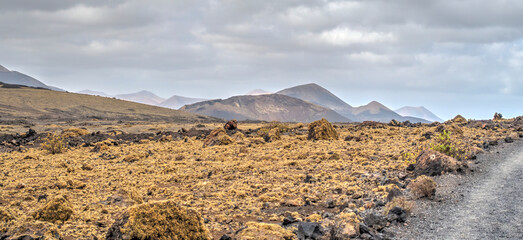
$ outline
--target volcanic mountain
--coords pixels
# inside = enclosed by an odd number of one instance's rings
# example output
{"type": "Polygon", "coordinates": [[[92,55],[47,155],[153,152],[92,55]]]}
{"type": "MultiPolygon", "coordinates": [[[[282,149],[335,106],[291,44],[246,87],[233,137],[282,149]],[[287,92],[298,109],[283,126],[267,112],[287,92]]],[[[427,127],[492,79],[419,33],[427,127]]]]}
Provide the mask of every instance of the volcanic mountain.
{"type": "Polygon", "coordinates": [[[310,122],[324,118],[332,122],[347,122],[350,120],[330,109],[323,107],[295,98],[279,94],[266,94],[253,96],[249,95],[237,96],[222,100],[222,99],[206,101],[184,106],[179,109],[198,114],[227,119],[248,120],[281,121],[284,122],[310,122]]]}
{"type": "Polygon", "coordinates": [[[413,117],[422,118],[431,121],[443,122],[445,120],[443,120],[424,107],[422,106],[416,107],[406,106],[399,109],[395,110],[395,112],[402,116],[409,116],[413,117]]]}
{"type": "Polygon", "coordinates": [[[352,111],[353,107],[348,104],[332,93],[326,89],[314,83],[309,84],[301,85],[282,90],[276,93],[300,99],[317,105],[331,109],[339,113],[345,117],[351,119],[353,119],[352,111]]]}
{"type": "Polygon", "coordinates": [[[19,72],[15,71],[11,71],[4,67],[0,65],[0,82],[8,84],[20,85],[32,87],[49,89],[59,91],[63,91],[65,90],[61,89],[55,87],[49,86],[41,82],[34,78],[19,72]]]}

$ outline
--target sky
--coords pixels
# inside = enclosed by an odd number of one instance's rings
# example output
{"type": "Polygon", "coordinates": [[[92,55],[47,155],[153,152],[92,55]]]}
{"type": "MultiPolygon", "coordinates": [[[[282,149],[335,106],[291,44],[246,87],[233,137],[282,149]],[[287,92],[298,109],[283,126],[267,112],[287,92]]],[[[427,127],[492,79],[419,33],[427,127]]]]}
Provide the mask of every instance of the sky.
{"type": "Polygon", "coordinates": [[[387,0],[337,1],[317,0],[268,0],[258,1],[236,0],[195,0],[191,1],[163,0],[148,1],[134,0],[100,0],[78,1],[46,0],[0,0],[0,65],[28,74],[47,84],[75,92],[86,89],[117,94],[148,90],[166,98],[175,95],[203,98],[227,98],[234,95],[241,95],[258,88],[273,92],[292,86],[314,82],[326,88],[351,105],[358,106],[377,100],[392,109],[408,106],[424,106],[445,120],[461,113],[465,118],[484,119],[492,118],[494,112],[501,112],[505,117],[523,116],[523,0],[457,0],[453,1],[387,0]]]}

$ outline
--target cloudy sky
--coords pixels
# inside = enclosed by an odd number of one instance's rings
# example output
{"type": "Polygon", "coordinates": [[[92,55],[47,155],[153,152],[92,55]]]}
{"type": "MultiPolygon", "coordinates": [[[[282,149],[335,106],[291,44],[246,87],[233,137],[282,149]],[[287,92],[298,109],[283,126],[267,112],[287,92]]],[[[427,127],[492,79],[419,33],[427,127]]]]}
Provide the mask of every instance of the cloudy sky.
{"type": "Polygon", "coordinates": [[[450,118],[459,113],[468,118],[491,118],[496,110],[507,116],[523,115],[523,0],[458,0],[452,1],[386,0],[337,1],[317,0],[209,0],[177,1],[105,0],[73,1],[51,0],[0,0],[0,64],[10,69],[26,73],[48,84],[72,91],[88,89],[115,94],[149,90],[163,97],[175,95],[210,98],[224,98],[245,93],[256,88],[274,91],[300,84],[315,82],[325,87],[353,106],[363,105],[373,100],[379,101],[393,109],[408,105],[423,105],[442,118],[450,118]]]}

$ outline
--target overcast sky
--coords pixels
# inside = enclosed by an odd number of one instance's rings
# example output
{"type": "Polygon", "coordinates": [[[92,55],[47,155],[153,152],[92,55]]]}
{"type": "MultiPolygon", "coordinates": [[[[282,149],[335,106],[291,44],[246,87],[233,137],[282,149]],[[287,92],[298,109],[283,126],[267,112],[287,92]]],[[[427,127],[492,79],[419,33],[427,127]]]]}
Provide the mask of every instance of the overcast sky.
{"type": "Polygon", "coordinates": [[[87,89],[116,94],[148,90],[164,97],[175,95],[209,98],[224,98],[245,93],[256,88],[274,91],[300,84],[314,82],[330,90],[351,105],[358,106],[376,100],[394,109],[407,105],[416,106],[423,105],[442,118],[450,118],[459,113],[468,118],[491,118],[496,110],[507,116],[523,115],[523,0],[431,0],[367,0],[361,1],[285,0],[214,0],[172,1],[110,0],[68,1],[0,0],[0,65],[28,74],[48,84],[71,91],[87,89]]]}

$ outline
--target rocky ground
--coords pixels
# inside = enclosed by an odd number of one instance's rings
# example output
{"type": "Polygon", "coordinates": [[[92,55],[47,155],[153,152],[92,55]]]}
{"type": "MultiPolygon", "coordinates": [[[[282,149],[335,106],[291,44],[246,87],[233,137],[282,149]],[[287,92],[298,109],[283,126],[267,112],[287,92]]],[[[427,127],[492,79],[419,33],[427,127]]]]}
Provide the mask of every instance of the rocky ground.
{"type": "Polygon", "coordinates": [[[523,235],[523,207],[522,203],[523,195],[523,142],[519,140],[512,143],[507,143],[500,146],[491,147],[487,153],[479,155],[471,169],[473,173],[465,175],[457,175],[449,174],[436,178],[439,186],[434,200],[418,200],[416,210],[406,222],[406,227],[395,228],[390,230],[397,233],[395,239],[521,239],[523,235]]]}
{"type": "MultiPolygon", "coordinates": [[[[17,239],[21,237],[73,239],[119,239],[133,236],[123,236],[125,232],[141,232],[141,236],[151,236],[144,228],[154,228],[143,224],[126,225],[122,223],[151,222],[174,217],[161,215],[163,206],[173,207],[166,213],[187,215],[187,224],[201,226],[199,236],[211,235],[215,239],[368,239],[417,238],[417,233],[407,233],[403,225],[413,226],[427,206],[450,203],[447,195],[459,194],[451,191],[487,162],[480,153],[523,137],[523,118],[493,121],[469,121],[458,117],[443,124],[412,124],[407,122],[343,124],[331,125],[326,120],[311,124],[259,123],[253,124],[232,122],[224,127],[223,123],[201,125],[197,124],[178,126],[122,123],[118,125],[102,125],[98,122],[83,123],[72,126],[24,124],[24,132],[0,134],[0,239],[17,239]],[[443,172],[452,172],[436,178],[440,186],[431,200],[417,200],[417,207],[410,206],[418,197],[412,196],[419,175],[439,175],[443,172]],[[54,154],[48,146],[53,142],[61,147],[54,154]],[[53,140],[46,137],[51,133],[55,133],[53,140]]],[[[19,129],[5,124],[0,129],[19,129]]],[[[431,196],[431,189],[420,192],[431,196]]],[[[179,226],[173,225],[171,229],[178,232],[179,226]]],[[[166,226],[154,226],[165,231],[166,226]]],[[[439,217],[426,215],[431,219],[439,217]]]]}

